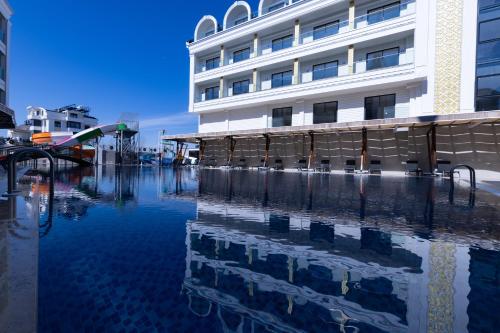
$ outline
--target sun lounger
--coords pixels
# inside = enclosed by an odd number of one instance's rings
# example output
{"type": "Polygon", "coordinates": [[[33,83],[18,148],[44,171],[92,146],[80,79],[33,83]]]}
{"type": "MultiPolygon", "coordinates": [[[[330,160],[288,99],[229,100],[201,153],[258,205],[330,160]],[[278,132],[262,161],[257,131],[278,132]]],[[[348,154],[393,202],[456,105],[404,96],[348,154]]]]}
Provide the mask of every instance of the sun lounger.
{"type": "Polygon", "coordinates": [[[408,160],[406,163],[406,170],[405,172],[408,176],[408,174],[412,174],[421,175],[422,173],[422,169],[419,168],[418,161],[414,160],[408,160]]]}
{"type": "Polygon", "coordinates": [[[316,171],[323,172],[329,172],[331,171],[331,167],[330,160],[326,159],[322,160],[321,159],[319,167],[316,168],[316,171]]]}
{"type": "Polygon", "coordinates": [[[356,169],[356,161],[354,160],[346,160],[345,167],[344,169],[346,173],[355,173],[356,169]]]}
{"type": "Polygon", "coordinates": [[[274,165],[274,170],[284,170],[283,161],[280,159],[276,159],[274,165]]]}
{"type": "Polygon", "coordinates": [[[242,169],[247,169],[248,167],[246,161],[246,159],[240,159],[238,163],[237,164],[237,168],[242,169]]]}
{"type": "Polygon", "coordinates": [[[308,169],[307,166],[307,161],[306,159],[302,159],[298,161],[297,166],[297,170],[302,171],[306,171],[308,169]]]}
{"type": "Polygon", "coordinates": [[[372,174],[381,174],[382,172],[382,164],[380,160],[371,160],[370,162],[369,169],[369,173],[372,174]]]}

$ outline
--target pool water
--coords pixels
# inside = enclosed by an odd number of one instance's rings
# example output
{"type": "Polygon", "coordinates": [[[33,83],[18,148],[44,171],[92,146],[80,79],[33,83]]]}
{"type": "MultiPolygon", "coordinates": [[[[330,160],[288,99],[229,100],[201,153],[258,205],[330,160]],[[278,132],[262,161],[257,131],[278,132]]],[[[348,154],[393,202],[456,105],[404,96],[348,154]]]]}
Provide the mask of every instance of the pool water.
{"type": "Polygon", "coordinates": [[[500,327],[500,199],[485,192],[470,193],[468,189],[458,187],[451,198],[448,181],[439,179],[329,175],[185,169],[113,168],[63,170],[58,173],[51,221],[45,222],[49,217],[49,196],[42,198],[38,287],[38,328],[40,332],[493,332],[500,327]]]}

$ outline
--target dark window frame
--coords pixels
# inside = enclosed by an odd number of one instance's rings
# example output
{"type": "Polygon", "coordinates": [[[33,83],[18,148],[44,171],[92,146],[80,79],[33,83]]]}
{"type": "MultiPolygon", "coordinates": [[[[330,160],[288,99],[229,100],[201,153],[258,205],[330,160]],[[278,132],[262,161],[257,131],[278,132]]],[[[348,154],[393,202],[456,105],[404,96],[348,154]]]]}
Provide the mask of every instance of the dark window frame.
{"type": "Polygon", "coordinates": [[[241,49],[233,52],[233,63],[236,63],[250,59],[251,52],[251,48],[250,47],[246,47],[246,48],[241,49]],[[244,55],[247,50],[248,52],[248,57],[243,58],[239,59],[238,60],[237,55],[243,54],[244,55]]]}
{"type": "Polygon", "coordinates": [[[400,65],[399,61],[400,51],[401,53],[401,49],[398,45],[398,47],[394,47],[376,51],[370,52],[366,54],[366,71],[370,71],[373,70],[386,68],[398,66],[400,65]],[[390,50],[397,50],[397,64],[395,65],[388,65],[388,66],[383,63],[384,59],[385,59],[384,52],[388,51],[392,51],[390,50]],[[376,53],[381,53],[382,55],[381,57],[377,57],[382,59],[381,62],[382,66],[373,68],[369,68],[369,56],[374,54],[376,53]]]}
{"type": "Polygon", "coordinates": [[[278,127],[287,127],[292,126],[293,111],[293,107],[284,107],[280,108],[274,108],[272,111],[272,126],[273,128],[278,127]],[[282,121],[278,122],[277,120],[280,119],[276,114],[277,112],[283,113],[281,116],[282,121]],[[287,114],[284,113],[287,112],[287,114]]]}
{"type": "Polygon", "coordinates": [[[374,24],[386,21],[389,19],[382,18],[382,20],[380,20],[370,23],[370,14],[373,14],[379,11],[382,11],[382,15],[386,14],[385,13],[385,9],[387,9],[394,6],[399,5],[399,14],[397,17],[401,17],[401,5],[402,7],[401,1],[396,1],[391,3],[381,6],[367,10],[367,15],[366,13],[367,21],[368,25],[374,24]]]}
{"type": "MultiPolygon", "coordinates": [[[[313,65],[313,81],[329,78],[336,77],[338,77],[338,75],[339,61],[337,60],[333,60],[335,61],[331,61],[323,63],[313,65]],[[329,76],[320,77],[316,77],[316,73],[315,68],[319,66],[324,66],[329,64],[333,64],[335,63],[336,65],[336,71],[335,75],[329,76]]],[[[325,70],[326,72],[326,69],[325,70]]]]}
{"type": "Polygon", "coordinates": [[[54,121],[54,127],[57,128],[62,128],[62,121],[54,121]]]}
{"type": "Polygon", "coordinates": [[[273,39],[271,42],[271,46],[272,52],[276,52],[293,47],[293,44],[294,38],[293,34],[290,34],[279,38],[273,39]],[[283,43],[286,39],[286,41],[290,40],[291,42],[289,46],[283,46],[283,43]],[[280,48],[275,48],[275,43],[278,43],[276,42],[281,42],[281,44],[280,48]]]}
{"type": "Polygon", "coordinates": [[[236,26],[240,24],[244,23],[248,21],[248,15],[245,15],[247,16],[234,20],[233,25],[234,26],[236,26]]]}
{"type": "Polygon", "coordinates": [[[478,21],[478,33],[477,31],[478,37],[478,42],[479,44],[483,44],[500,40],[500,36],[495,38],[485,40],[481,40],[481,25],[487,23],[494,21],[499,21],[499,27],[500,25],[500,17],[495,17],[497,18],[494,18],[482,21],[478,21]]]}
{"type": "MultiPolygon", "coordinates": [[[[322,102],[313,104],[313,124],[338,123],[338,101],[330,101],[328,102],[322,102]],[[332,120],[322,120],[321,117],[327,117],[329,116],[321,115],[317,114],[316,107],[323,106],[325,109],[328,104],[332,104],[335,105],[335,108],[332,120]]],[[[326,110],[323,111],[326,113],[326,110]]]]}
{"type": "Polygon", "coordinates": [[[71,121],[67,121],[66,127],[68,128],[77,129],[81,129],[82,124],[79,122],[71,121]]]}
{"type": "Polygon", "coordinates": [[[289,86],[293,84],[293,70],[290,70],[281,72],[275,73],[274,72],[271,76],[271,89],[278,88],[289,86]],[[290,79],[290,83],[288,84],[284,84],[284,74],[288,74],[289,73],[291,74],[290,79]],[[280,85],[275,85],[275,76],[277,76],[280,75],[281,77],[281,81],[280,85]]]}
{"type": "Polygon", "coordinates": [[[250,81],[251,80],[247,79],[245,80],[244,80],[233,82],[232,87],[232,92],[233,96],[238,95],[249,93],[250,89],[250,81]],[[246,91],[235,92],[237,91],[235,88],[236,85],[241,85],[242,83],[246,83],[246,91]]]}
{"type": "Polygon", "coordinates": [[[282,1],[277,3],[276,3],[272,5],[268,6],[267,11],[267,13],[269,13],[280,9],[285,7],[286,5],[286,1],[282,1]]]}
{"type": "MultiPolygon", "coordinates": [[[[384,118],[386,117],[378,118],[379,117],[376,118],[368,117],[367,108],[367,102],[369,99],[373,99],[378,98],[379,100],[380,101],[382,97],[386,97],[393,96],[394,100],[394,106],[393,104],[394,110],[397,104],[397,96],[394,92],[394,94],[386,94],[382,95],[372,96],[365,97],[364,103],[365,115],[364,119],[367,120],[387,119],[393,119],[393,118],[384,118]]],[[[394,114],[394,119],[396,117],[396,114],[394,114]]],[[[379,107],[380,109],[380,104],[379,107]]]]}
{"type": "Polygon", "coordinates": [[[220,67],[220,56],[218,56],[208,59],[205,60],[205,68],[207,71],[210,70],[215,69],[220,67]],[[212,64],[210,67],[209,64],[212,64]]]}
{"type": "Polygon", "coordinates": [[[205,88],[205,101],[214,100],[220,98],[220,86],[218,85],[216,86],[214,86],[205,88]],[[217,88],[217,92],[215,95],[215,91],[217,88]],[[209,94],[209,92],[212,92],[212,94],[209,94]],[[209,97],[210,95],[210,99],[209,97]]]}
{"type": "Polygon", "coordinates": [[[322,24],[314,27],[313,30],[313,40],[317,40],[331,36],[338,34],[340,30],[340,20],[336,20],[328,23],[322,24]],[[331,25],[336,25],[337,31],[334,33],[330,34],[326,34],[323,36],[321,36],[317,37],[317,33],[320,33],[317,30],[327,27],[331,25]]]}

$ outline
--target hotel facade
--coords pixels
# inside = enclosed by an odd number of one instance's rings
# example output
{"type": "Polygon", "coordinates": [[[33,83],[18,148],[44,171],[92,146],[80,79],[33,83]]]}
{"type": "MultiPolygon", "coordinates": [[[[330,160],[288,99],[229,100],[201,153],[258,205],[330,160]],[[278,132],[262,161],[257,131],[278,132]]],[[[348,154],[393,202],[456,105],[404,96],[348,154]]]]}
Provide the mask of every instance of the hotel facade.
{"type": "Polygon", "coordinates": [[[0,0],[0,128],[13,128],[15,125],[14,116],[14,112],[8,107],[9,103],[8,91],[9,81],[9,77],[8,62],[10,46],[10,36],[11,24],[10,19],[13,13],[12,9],[6,0],[0,0]]]}
{"type": "MultiPolygon", "coordinates": [[[[446,156],[432,156],[449,159],[454,163],[469,162],[476,167],[484,165],[483,161],[463,155],[464,160],[458,160],[452,138],[459,141],[456,124],[475,128],[474,133],[489,132],[488,149],[498,151],[497,123],[500,106],[500,1],[496,0],[299,0],[261,0],[258,8],[251,8],[246,1],[236,1],[219,21],[213,16],[204,16],[196,26],[193,39],[187,43],[190,59],[190,96],[189,111],[199,115],[198,141],[230,139],[228,156],[233,159],[265,149],[268,154],[256,153],[262,157],[289,159],[289,164],[301,157],[336,160],[337,168],[347,159],[359,156],[367,147],[361,147],[360,141],[377,146],[367,150],[395,171],[408,159],[415,159],[425,164],[426,154],[437,155],[420,148],[426,142],[417,142],[429,128],[440,126],[432,131],[433,142],[428,144],[441,149],[446,156]],[[293,144],[306,146],[302,149],[269,148],[269,134],[275,137],[274,143],[293,144]],[[260,142],[242,147],[242,139],[247,140],[252,136],[260,142]],[[312,144],[311,134],[316,134],[314,153],[308,151],[312,144]],[[240,138],[240,147],[231,140],[240,138]],[[371,134],[360,136],[367,129],[371,134]]],[[[205,156],[222,154],[209,142],[205,156]]],[[[488,166],[499,164],[488,159],[488,166]]],[[[180,141],[189,137],[176,136],[180,141]]],[[[470,133],[459,133],[469,138],[470,133]]],[[[477,137],[468,143],[477,143],[477,137]]],[[[219,162],[224,156],[215,156],[219,162]]]]}

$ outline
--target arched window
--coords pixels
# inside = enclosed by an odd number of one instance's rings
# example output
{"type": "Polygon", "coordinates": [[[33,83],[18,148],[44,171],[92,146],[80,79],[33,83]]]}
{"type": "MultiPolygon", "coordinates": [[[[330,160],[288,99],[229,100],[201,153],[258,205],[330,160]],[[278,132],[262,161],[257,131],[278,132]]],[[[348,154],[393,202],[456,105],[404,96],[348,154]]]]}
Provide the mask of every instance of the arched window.
{"type": "Polygon", "coordinates": [[[196,27],[195,32],[195,41],[197,41],[204,38],[214,34],[217,32],[217,25],[218,27],[217,20],[212,16],[204,16],[199,22],[196,27]]]}
{"type": "Polygon", "coordinates": [[[224,20],[224,24],[223,22],[224,29],[227,29],[237,25],[245,22],[251,19],[251,8],[249,4],[245,1],[236,1],[228,10],[225,15],[224,20]]]}

